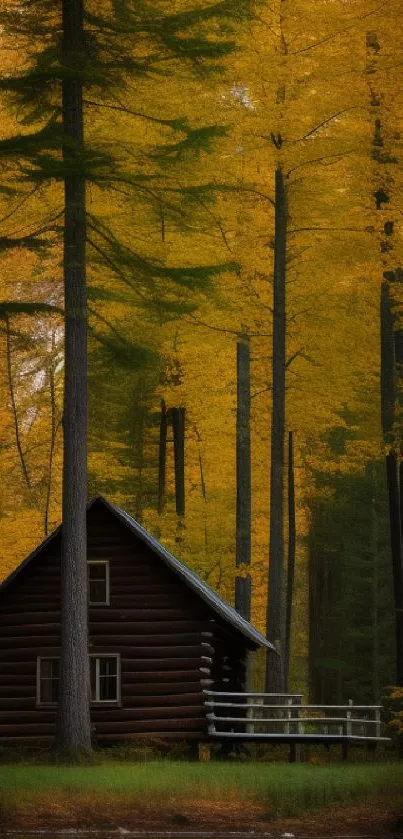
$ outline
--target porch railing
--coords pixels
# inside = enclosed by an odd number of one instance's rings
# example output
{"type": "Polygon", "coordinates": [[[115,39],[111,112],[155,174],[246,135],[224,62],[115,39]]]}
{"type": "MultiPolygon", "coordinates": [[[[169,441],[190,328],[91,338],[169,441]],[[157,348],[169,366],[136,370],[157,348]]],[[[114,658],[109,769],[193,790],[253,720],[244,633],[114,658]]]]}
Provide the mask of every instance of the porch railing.
{"type": "Polygon", "coordinates": [[[236,737],[259,739],[338,740],[386,741],[389,739],[382,736],[381,705],[357,705],[350,699],[347,705],[329,705],[305,704],[301,694],[245,693],[231,693],[205,690],[205,705],[208,710],[209,734],[214,737],[236,737]]]}

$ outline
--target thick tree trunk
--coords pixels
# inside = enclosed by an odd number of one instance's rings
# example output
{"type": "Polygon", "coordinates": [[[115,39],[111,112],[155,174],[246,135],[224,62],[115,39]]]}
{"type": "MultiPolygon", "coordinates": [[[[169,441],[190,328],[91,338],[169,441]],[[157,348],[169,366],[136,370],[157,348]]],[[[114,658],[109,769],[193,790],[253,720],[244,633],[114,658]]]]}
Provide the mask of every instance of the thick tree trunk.
{"type": "Polygon", "coordinates": [[[285,631],[284,656],[284,690],[288,692],[289,680],[289,673],[291,633],[295,564],[296,538],[295,495],[294,464],[294,447],[293,432],[289,430],[288,443],[288,558],[287,579],[286,602],[285,631]]]}
{"type": "MultiPolygon", "coordinates": [[[[236,433],[236,566],[250,565],[251,557],[251,447],[250,424],[250,350],[249,341],[247,337],[237,343],[237,410],[236,433]]],[[[244,576],[238,575],[235,581],[235,607],[242,616],[250,621],[251,603],[251,580],[250,575],[244,576]]]]}
{"type": "Polygon", "coordinates": [[[73,757],[80,752],[89,752],[91,748],[90,701],[86,536],[87,470],[87,311],[85,267],[86,227],[85,202],[85,176],[80,173],[80,156],[84,148],[82,82],[80,76],[84,61],[83,0],[62,0],[63,28],[63,64],[72,70],[62,82],[63,128],[67,139],[63,152],[65,167],[65,213],[63,262],[65,294],[65,375],[63,424],[64,432],[63,513],[61,592],[62,614],[60,686],[57,741],[59,750],[73,757]]]}
{"type": "MultiPolygon", "coordinates": [[[[272,409],[271,446],[269,573],[268,586],[267,617],[266,627],[267,636],[281,654],[281,640],[284,635],[284,620],[282,602],[283,537],[284,460],[285,400],[286,338],[286,232],[287,214],[284,175],[279,165],[275,174],[275,235],[273,293],[272,409]]],[[[281,692],[283,687],[282,658],[269,652],[266,671],[266,690],[272,692],[281,692]]]]}
{"type": "Polygon", "coordinates": [[[397,469],[397,458],[395,453],[391,452],[386,457],[387,481],[388,485],[392,560],[394,591],[395,621],[396,653],[396,682],[397,686],[403,686],[403,573],[402,550],[399,489],[397,469]]]}

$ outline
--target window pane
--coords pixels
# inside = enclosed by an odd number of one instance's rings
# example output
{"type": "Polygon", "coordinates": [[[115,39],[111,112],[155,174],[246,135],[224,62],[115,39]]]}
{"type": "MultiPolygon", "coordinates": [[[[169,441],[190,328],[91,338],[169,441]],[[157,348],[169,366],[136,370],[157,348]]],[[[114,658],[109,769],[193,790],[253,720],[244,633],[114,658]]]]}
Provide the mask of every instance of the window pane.
{"type": "Polygon", "coordinates": [[[88,564],[89,590],[89,599],[90,603],[99,603],[103,604],[107,602],[107,578],[108,568],[105,563],[99,563],[91,564],[88,564]]]}
{"type": "Polygon", "coordinates": [[[91,580],[106,580],[106,569],[107,567],[105,563],[89,563],[89,575],[91,580]]]}
{"type": "Polygon", "coordinates": [[[107,598],[106,595],[106,581],[90,580],[89,587],[89,599],[91,603],[106,603],[107,598]]]}
{"type": "Polygon", "coordinates": [[[91,701],[96,701],[96,657],[90,657],[90,673],[91,695],[91,701]]]}
{"type": "Polygon", "coordinates": [[[100,700],[105,701],[116,701],[117,697],[117,690],[116,675],[111,677],[100,677],[100,700]]]}
{"type": "Polygon", "coordinates": [[[101,657],[100,660],[100,676],[116,676],[117,672],[117,659],[114,657],[106,658],[108,657],[101,657]]]}
{"type": "Polygon", "coordinates": [[[117,701],[118,697],[118,687],[117,680],[118,676],[117,663],[117,658],[110,656],[93,656],[90,658],[91,666],[91,693],[92,701],[117,701]],[[97,661],[98,663],[98,696],[97,698],[96,685],[97,661]]]}
{"type": "Polygon", "coordinates": [[[59,659],[42,659],[40,663],[40,692],[39,701],[46,703],[55,703],[58,699],[59,675],[59,659]]]}

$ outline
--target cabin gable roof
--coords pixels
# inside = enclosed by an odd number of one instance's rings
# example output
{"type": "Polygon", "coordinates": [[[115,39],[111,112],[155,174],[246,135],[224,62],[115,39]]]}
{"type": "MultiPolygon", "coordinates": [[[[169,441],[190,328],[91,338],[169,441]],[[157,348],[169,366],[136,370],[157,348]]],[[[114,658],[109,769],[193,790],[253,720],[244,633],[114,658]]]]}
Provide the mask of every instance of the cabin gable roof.
{"type": "MultiPolygon", "coordinates": [[[[200,577],[172,554],[162,545],[141,525],[127,512],[100,496],[90,501],[87,511],[96,505],[101,505],[105,508],[158,556],[166,566],[208,605],[213,611],[254,645],[274,649],[273,645],[232,607],[225,601],[200,577]]],[[[60,534],[62,524],[52,533],[0,584],[0,595],[16,578],[25,567],[52,541],[60,534]]]]}

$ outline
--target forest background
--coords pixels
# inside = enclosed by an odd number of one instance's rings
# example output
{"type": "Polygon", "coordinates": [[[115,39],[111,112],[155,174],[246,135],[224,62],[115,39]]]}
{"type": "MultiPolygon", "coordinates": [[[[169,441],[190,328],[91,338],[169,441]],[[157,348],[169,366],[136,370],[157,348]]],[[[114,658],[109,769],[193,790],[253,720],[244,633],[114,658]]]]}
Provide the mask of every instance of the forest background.
{"type": "MultiPolygon", "coordinates": [[[[398,0],[380,3],[358,0],[279,0],[258,3],[251,16],[233,23],[235,49],[216,78],[181,70],[162,78],[155,72],[103,102],[86,101],[86,135],[101,151],[110,148],[138,178],[138,191],[96,182],[88,187],[90,319],[89,338],[89,446],[90,496],[102,494],[128,511],[232,603],[236,576],[252,574],[252,623],[265,631],[269,548],[272,388],[273,283],[276,171],[283,172],[286,195],[286,429],[294,434],[297,533],[290,690],[309,691],[317,701],[375,700],[395,676],[393,598],[384,448],[399,441],[399,314],[402,273],[401,67],[403,58],[402,13],[398,0]],[[252,545],[250,566],[235,566],[236,490],[237,348],[240,339],[250,344],[252,545]],[[168,417],[165,468],[161,465],[161,429],[168,417]],[[178,438],[184,446],[184,463],[178,455],[178,438]],[[394,351],[388,368],[386,347],[394,351]]],[[[5,577],[61,520],[63,329],[60,314],[39,313],[38,304],[61,307],[60,248],[57,239],[62,186],[55,180],[50,191],[4,168],[0,186],[0,231],[1,299],[9,304],[0,308],[0,577],[5,577]],[[37,304],[34,313],[18,311],[22,300],[37,304]],[[32,238],[46,242],[46,250],[27,247],[32,238]]],[[[31,130],[0,96],[1,140],[31,130]]],[[[0,58],[4,76],[24,59],[3,35],[0,58]]]]}

